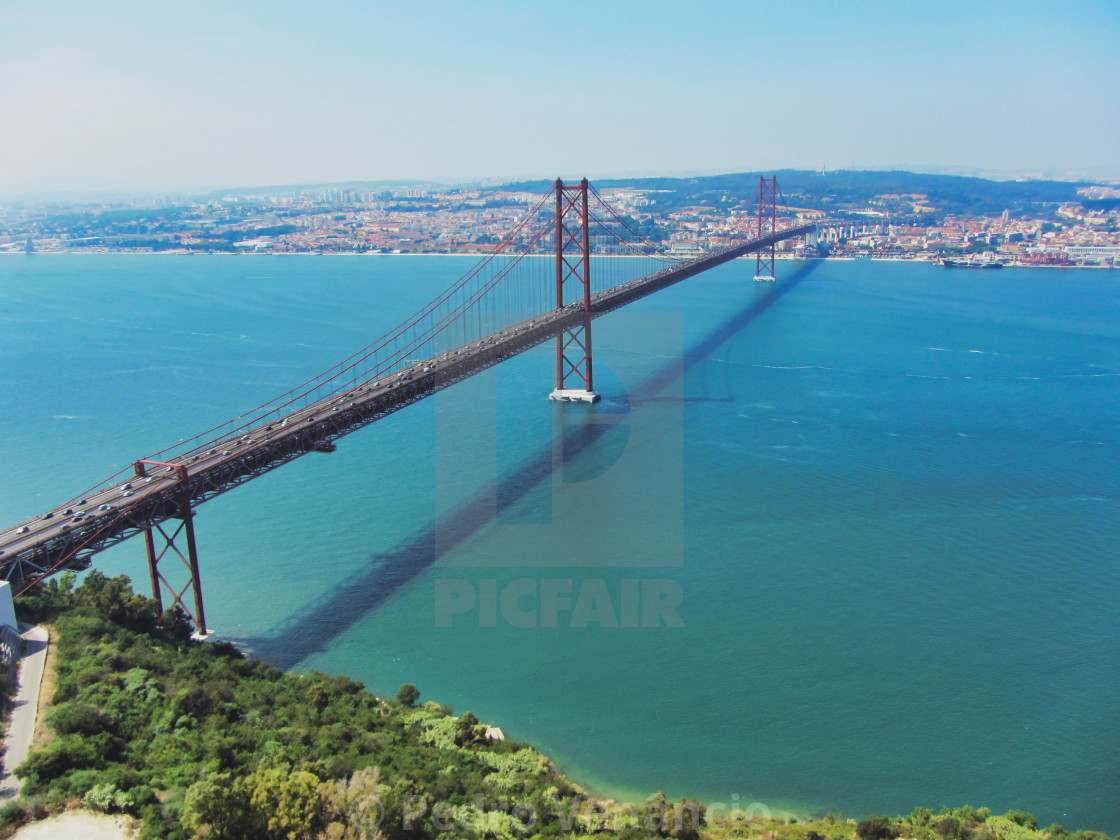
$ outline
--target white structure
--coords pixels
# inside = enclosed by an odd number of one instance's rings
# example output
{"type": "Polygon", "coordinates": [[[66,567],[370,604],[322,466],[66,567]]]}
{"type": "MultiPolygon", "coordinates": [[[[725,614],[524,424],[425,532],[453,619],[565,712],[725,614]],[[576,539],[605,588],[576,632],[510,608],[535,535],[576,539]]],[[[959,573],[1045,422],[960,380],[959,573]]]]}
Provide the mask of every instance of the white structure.
{"type": "Polygon", "coordinates": [[[14,610],[13,598],[10,585],[7,581],[0,581],[0,627],[10,627],[18,633],[18,625],[14,610]]]}
{"type": "Polygon", "coordinates": [[[1067,246],[1065,250],[1067,255],[1071,260],[1082,261],[1113,262],[1120,261],[1120,247],[1114,246],[1067,246]]]}
{"type": "Polygon", "coordinates": [[[555,389],[549,394],[549,399],[555,401],[594,403],[600,401],[600,394],[593,391],[574,389],[555,389]]]}

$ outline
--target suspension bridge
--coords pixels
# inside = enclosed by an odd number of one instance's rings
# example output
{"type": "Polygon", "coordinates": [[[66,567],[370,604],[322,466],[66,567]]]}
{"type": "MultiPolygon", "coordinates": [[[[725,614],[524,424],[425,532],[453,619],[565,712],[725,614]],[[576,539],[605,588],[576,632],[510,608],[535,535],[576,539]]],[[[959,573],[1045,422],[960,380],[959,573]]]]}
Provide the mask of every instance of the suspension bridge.
{"type": "Polygon", "coordinates": [[[754,280],[774,280],[774,246],[781,241],[814,233],[814,224],[779,227],[776,212],[778,191],[776,178],[760,178],[757,211],[743,240],[689,259],[676,258],[638,233],[632,221],[614,210],[585,179],[575,186],[558,180],[496,248],[429,304],[360,351],[274,399],[174,446],[149,456],[52,509],[0,533],[0,575],[11,584],[17,597],[59,570],[88,568],[94,555],[126,539],[144,535],[153,596],[163,607],[165,591],[202,634],[207,633],[193,518],[197,505],[310,452],[334,452],[338,439],[520,353],[556,339],[554,400],[594,402],[592,320],[646,296],[746,254],[756,254],[754,280]],[[163,560],[179,567],[185,585],[172,584],[163,560]]]}

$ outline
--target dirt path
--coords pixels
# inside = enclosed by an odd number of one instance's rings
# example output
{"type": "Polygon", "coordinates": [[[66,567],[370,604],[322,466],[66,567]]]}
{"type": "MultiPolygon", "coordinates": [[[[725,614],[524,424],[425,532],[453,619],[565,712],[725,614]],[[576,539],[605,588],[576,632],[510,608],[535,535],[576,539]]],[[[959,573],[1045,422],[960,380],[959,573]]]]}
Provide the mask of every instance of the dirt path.
{"type": "Polygon", "coordinates": [[[26,826],[14,834],[12,840],[130,840],[137,834],[126,818],[115,817],[81,810],[67,812],[26,826]]]}
{"type": "Polygon", "coordinates": [[[57,682],[57,633],[52,625],[43,624],[49,635],[43,676],[41,681],[36,721],[31,744],[38,749],[45,749],[54,738],[54,732],[47,724],[45,712],[50,705],[55,693],[57,682]]]}

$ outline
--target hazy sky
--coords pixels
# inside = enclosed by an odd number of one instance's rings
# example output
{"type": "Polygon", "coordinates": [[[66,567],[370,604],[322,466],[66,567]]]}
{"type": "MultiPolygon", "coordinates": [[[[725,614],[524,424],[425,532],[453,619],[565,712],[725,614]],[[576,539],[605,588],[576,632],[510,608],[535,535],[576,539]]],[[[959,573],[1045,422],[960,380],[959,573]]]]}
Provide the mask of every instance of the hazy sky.
{"type": "Polygon", "coordinates": [[[1001,170],[1067,170],[1120,176],[1120,2],[1113,0],[914,2],[907,0],[675,0],[561,0],[557,2],[381,0],[197,0],[117,2],[6,0],[0,4],[0,195],[43,190],[172,189],[400,178],[565,177],[828,167],[957,166],[1001,170]]]}

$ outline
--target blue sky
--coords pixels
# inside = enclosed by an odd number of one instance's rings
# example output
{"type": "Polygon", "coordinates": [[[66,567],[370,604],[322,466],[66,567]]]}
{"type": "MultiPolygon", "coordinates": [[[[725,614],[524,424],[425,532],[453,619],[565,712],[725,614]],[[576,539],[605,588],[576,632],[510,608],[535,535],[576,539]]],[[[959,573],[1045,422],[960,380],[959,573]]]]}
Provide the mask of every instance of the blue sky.
{"type": "Polygon", "coordinates": [[[609,0],[562,2],[269,2],[192,0],[100,3],[9,0],[0,6],[0,194],[56,190],[191,189],[350,180],[655,174],[789,168],[959,167],[1004,172],[1075,172],[1120,178],[1120,1],[831,2],[827,0],[648,2],[609,0]]]}

